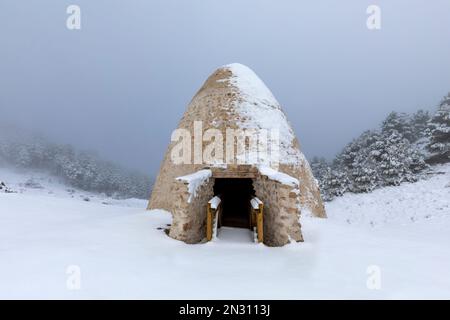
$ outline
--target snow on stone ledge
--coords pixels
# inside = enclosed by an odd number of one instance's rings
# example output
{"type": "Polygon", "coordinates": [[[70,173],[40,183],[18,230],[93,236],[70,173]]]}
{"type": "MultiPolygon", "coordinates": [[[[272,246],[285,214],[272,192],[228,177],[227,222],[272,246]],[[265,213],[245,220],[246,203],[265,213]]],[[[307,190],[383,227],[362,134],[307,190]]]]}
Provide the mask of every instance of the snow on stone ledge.
{"type": "Polygon", "coordinates": [[[215,196],[210,200],[208,202],[211,206],[212,209],[217,209],[221,201],[221,199],[217,196],[215,196]]]}
{"type": "Polygon", "coordinates": [[[259,204],[262,204],[263,203],[259,198],[255,197],[253,198],[252,198],[250,202],[253,209],[259,209],[259,204]]]}
{"type": "Polygon", "coordinates": [[[281,172],[275,170],[269,167],[259,166],[259,170],[261,174],[267,176],[269,179],[277,181],[281,183],[282,184],[294,187],[298,187],[299,185],[299,180],[291,176],[281,172]]]}
{"type": "Polygon", "coordinates": [[[189,175],[182,176],[175,179],[178,181],[182,181],[187,183],[188,185],[188,190],[190,195],[188,201],[188,203],[190,203],[192,199],[196,197],[197,192],[198,188],[212,176],[212,171],[208,169],[203,169],[189,175]]]}

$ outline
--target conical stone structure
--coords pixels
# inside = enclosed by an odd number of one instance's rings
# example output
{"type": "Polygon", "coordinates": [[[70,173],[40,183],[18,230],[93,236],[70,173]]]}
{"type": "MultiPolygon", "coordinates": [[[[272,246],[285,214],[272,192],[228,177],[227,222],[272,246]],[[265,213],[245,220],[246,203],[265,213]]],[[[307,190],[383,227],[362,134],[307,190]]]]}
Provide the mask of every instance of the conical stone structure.
{"type": "Polygon", "coordinates": [[[244,177],[252,179],[255,195],[264,202],[264,243],[271,246],[281,246],[293,240],[303,241],[299,219],[301,212],[317,217],[326,217],[317,182],[313,176],[309,164],[300,150],[299,143],[280,106],[270,91],[255,73],[247,67],[240,64],[231,64],[219,68],[209,77],[191,101],[178,126],[178,130],[190,132],[192,139],[183,145],[190,147],[188,151],[184,150],[181,154],[193,153],[185,163],[179,163],[180,149],[181,138],[171,142],[162,163],[159,174],[153,187],[148,209],[164,209],[172,213],[173,219],[169,234],[171,237],[190,243],[201,242],[205,237],[206,206],[209,199],[214,196],[214,182],[219,178],[239,178],[244,177]],[[264,153],[264,147],[255,149],[250,148],[248,139],[244,142],[247,149],[238,147],[239,139],[228,139],[230,130],[263,133],[261,136],[267,138],[256,140],[267,142],[269,152],[264,153]],[[223,148],[211,148],[212,142],[223,143],[223,148]],[[224,141],[220,141],[216,135],[220,133],[224,141]],[[235,151],[234,155],[226,152],[232,149],[235,151]],[[205,152],[214,156],[207,159],[205,152]],[[195,136],[203,138],[195,140],[195,136]]]}

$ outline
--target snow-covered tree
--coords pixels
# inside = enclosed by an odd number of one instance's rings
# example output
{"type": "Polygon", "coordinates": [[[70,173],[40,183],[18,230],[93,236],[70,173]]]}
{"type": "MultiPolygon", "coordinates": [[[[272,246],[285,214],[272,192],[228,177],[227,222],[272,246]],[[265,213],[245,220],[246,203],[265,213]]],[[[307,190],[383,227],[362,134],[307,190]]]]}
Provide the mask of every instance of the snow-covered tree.
{"type": "Polygon", "coordinates": [[[380,184],[378,183],[379,177],[377,171],[369,166],[365,165],[363,161],[357,164],[359,165],[355,165],[353,169],[349,170],[347,174],[350,176],[348,190],[355,193],[369,192],[376,188],[380,184]]]}
{"type": "Polygon", "coordinates": [[[319,187],[321,191],[322,197],[325,201],[329,201],[338,196],[342,196],[348,189],[348,180],[345,173],[337,169],[332,169],[330,165],[324,158],[320,158],[314,157],[310,164],[314,176],[318,181],[319,187]]]}
{"type": "Polygon", "coordinates": [[[414,130],[411,119],[406,113],[391,112],[386,118],[383,122],[381,128],[382,132],[388,134],[394,131],[398,132],[400,134],[409,141],[412,142],[415,140],[414,130]]]}
{"type": "Polygon", "coordinates": [[[325,159],[324,158],[314,157],[310,162],[310,166],[312,171],[315,178],[320,181],[322,177],[326,172],[329,167],[329,165],[325,159]]]}
{"type": "Polygon", "coordinates": [[[419,110],[411,116],[410,121],[413,134],[412,139],[413,137],[413,140],[409,142],[414,142],[426,136],[426,131],[430,118],[429,111],[419,110]]]}
{"type": "Polygon", "coordinates": [[[376,142],[372,147],[372,153],[371,151],[372,160],[376,166],[375,168],[379,175],[379,185],[398,185],[404,181],[413,181],[410,168],[411,159],[408,156],[414,151],[408,140],[398,132],[394,130],[393,131],[387,132],[381,135],[381,139],[376,142]]]}
{"type": "MultiPolygon", "coordinates": [[[[418,175],[426,166],[422,153],[401,134],[393,126],[389,128],[388,122],[384,122],[384,130],[376,131],[366,131],[346,146],[341,153],[337,156],[328,170],[320,170],[319,183],[325,200],[329,200],[336,196],[348,191],[356,193],[365,192],[369,192],[378,187],[392,185],[396,185],[406,181],[416,181],[418,175]]],[[[398,118],[391,115],[391,119],[398,118]]]]}
{"type": "Polygon", "coordinates": [[[341,171],[337,169],[328,168],[324,174],[319,182],[319,186],[324,200],[327,201],[333,200],[332,199],[337,196],[341,196],[348,191],[349,187],[349,181],[347,175],[345,171],[341,171]]]}
{"type": "Polygon", "coordinates": [[[68,145],[59,145],[51,143],[42,138],[28,137],[23,137],[19,135],[6,139],[4,134],[0,134],[0,160],[18,167],[42,169],[62,179],[70,185],[84,190],[104,193],[111,196],[145,198],[149,197],[150,185],[150,178],[144,175],[123,168],[110,162],[102,160],[94,154],[85,152],[78,152],[72,147],[68,145]]]}
{"type": "Polygon", "coordinates": [[[450,93],[440,102],[438,109],[429,122],[427,130],[429,137],[429,142],[427,146],[427,149],[430,153],[427,159],[427,162],[432,164],[437,163],[443,163],[450,162],[450,93]]]}

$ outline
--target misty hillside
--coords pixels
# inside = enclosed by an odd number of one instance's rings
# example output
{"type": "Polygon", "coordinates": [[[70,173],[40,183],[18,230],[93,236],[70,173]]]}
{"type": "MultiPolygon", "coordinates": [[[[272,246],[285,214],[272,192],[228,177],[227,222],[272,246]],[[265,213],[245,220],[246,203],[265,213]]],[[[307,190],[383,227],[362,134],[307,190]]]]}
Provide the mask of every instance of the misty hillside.
{"type": "Polygon", "coordinates": [[[431,115],[427,112],[420,110],[411,115],[403,113],[391,112],[382,123],[378,129],[366,131],[347,145],[330,163],[323,159],[314,158],[311,165],[315,176],[318,180],[324,200],[328,201],[347,192],[358,193],[369,192],[380,187],[399,185],[403,182],[414,182],[426,176],[431,166],[450,162],[450,93],[441,100],[436,111],[431,115]]]}
{"type": "Polygon", "coordinates": [[[9,166],[21,169],[33,169],[45,172],[60,179],[68,185],[86,191],[101,193],[111,197],[122,198],[137,198],[146,199],[150,195],[151,178],[144,174],[124,168],[112,162],[104,160],[92,152],[79,151],[69,145],[56,144],[43,138],[25,134],[14,128],[0,125],[0,165],[9,166]]]}

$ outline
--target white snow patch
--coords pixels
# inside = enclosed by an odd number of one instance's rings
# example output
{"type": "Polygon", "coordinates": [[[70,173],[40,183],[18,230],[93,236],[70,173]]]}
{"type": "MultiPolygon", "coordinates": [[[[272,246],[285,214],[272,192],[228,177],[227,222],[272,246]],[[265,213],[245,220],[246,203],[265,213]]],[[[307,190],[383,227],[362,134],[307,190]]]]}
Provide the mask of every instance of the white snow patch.
{"type": "Polygon", "coordinates": [[[298,187],[299,185],[299,180],[287,174],[280,172],[269,167],[261,166],[260,165],[259,170],[262,175],[266,175],[269,179],[277,181],[281,183],[282,184],[294,187],[298,187]]]}
{"type": "MultiPolygon", "coordinates": [[[[238,126],[243,129],[254,129],[277,130],[279,133],[279,139],[280,163],[296,164],[305,162],[303,154],[294,147],[295,134],[282,110],[280,105],[271,92],[260,78],[248,67],[238,63],[234,63],[221,67],[231,71],[232,75],[230,81],[231,85],[235,87],[240,93],[241,99],[237,99],[235,108],[239,113],[243,119],[238,126]]],[[[272,159],[265,158],[260,154],[257,159],[259,164],[269,165],[272,159]]]]}
{"type": "Polygon", "coordinates": [[[193,173],[185,176],[177,177],[176,180],[187,182],[190,195],[188,199],[188,203],[189,203],[193,200],[192,199],[196,197],[196,194],[199,187],[209,180],[209,179],[212,175],[212,171],[209,169],[203,169],[193,173]]]}
{"type": "Polygon", "coordinates": [[[368,225],[374,227],[395,223],[408,225],[415,222],[439,218],[450,218],[450,188],[446,187],[450,179],[450,164],[433,167],[435,172],[439,172],[426,179],[413,183],[404,183],[399,186],[394,186],[377,189],[370,193],[363,193],[357,194],[347,193],[340,197],[335,198],[333,201],[326,203],[326,211],[329,219],[341,221],[351,224],[357,224],[368,225]]]}
{"type": "Polygon", "coordinates": [[[0,176],[2,180],[7,186],[10,191],[21,194],[54,198],[70,198],[78,201],[99,203],[103,205],[116,205],[134,207],[145,207],[148,200],[131,198],[125,200],[110,197],[105,194],[86,191],[66,185],[62,180],[47,173],[42,171],[27,169],[19,169],[0,166],[0,176]]]}
{"type": "Polygon", "coordinates": [[[210,200],[208,202],[211,206],[212,209],[217,209],[221,201],[220,197],[216,196],[215,196],[210,200]]]}
{"type": "Polygon", "coordinates": [[[259,209],[259,204],[262,204],[263,203],[259,198],[255,197],[253,198],[252,198],[250,202],[253,209],[259,209]]]}

